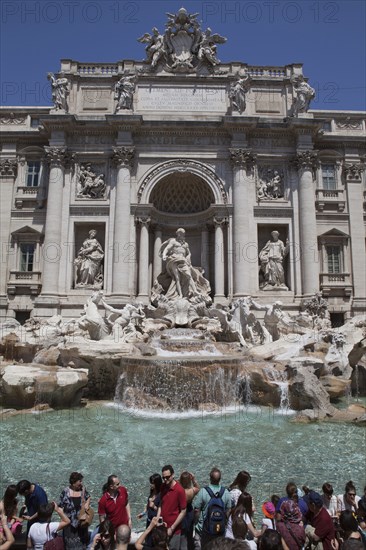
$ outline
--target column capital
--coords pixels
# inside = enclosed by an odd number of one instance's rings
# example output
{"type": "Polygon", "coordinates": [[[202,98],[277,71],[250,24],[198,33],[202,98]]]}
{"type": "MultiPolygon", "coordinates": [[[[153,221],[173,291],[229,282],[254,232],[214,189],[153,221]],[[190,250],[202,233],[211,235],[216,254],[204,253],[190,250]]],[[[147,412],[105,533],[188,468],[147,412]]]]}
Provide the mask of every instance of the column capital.
{"type": "Polygon", "coordinates": [[[311,151],[301,151],[297,153],[292,162],[297,169],[308,170],[314,171],[318,165],[318,155],[317,151],[311,151]]]}
{"type": "Polygon", "coordinates": [[[138,216],[140,217],[136,217],[135,220],[136,225],[143,225],[147,227],[150,223],[151,222],[151,218],[148,216],[138,216]]]}
{"type": "Polygon", "coordinates": [[[14,157],[13,159],[1,159],[0,162],[0,177],[11,177],[15,178],[17,174],[17,169],[18,165],[17,161],[14,157]]]}
{"type": "Polygon", "coordinates": [[[120,146],[116,147],[113,147],[112,162],[117,166],[121,166],[132,167],[134,161],[135,153],[135,147],[131,146],[127,147],[128,146],[120,146]]]}
{"type": "Polygon", "coordinates": [[[344,172],[346,177],[346,181],[349,182],[357,182],[357,183],[361,182],[362,178],[362,173],[365,169],[364,165],[360,163],[359,164],[353,163],[355,164],[345,164],[344,167],[344,172]]]}
{"type": "Polygon", "coordinates": [[[66,147],[44,146],[45,154],[45,158],[48,163],[52,166],[68,166],[75,162],[76,158],[75,153],[68,152],[66,147]]]}
{"type": "Polygon", "coordinates": [[[223,226],[227,225],[229,221],[227,217],[219,216],[214,216],[213,218],[213,222],[215,226],[223,226]]]}
{"type": "Polygon", "coordinates": [[[250,168],[256,164],[256,155],[250,150],[239,148],[229,148],[230,158],[231,162],[234,166],[245,167],[250,168]]]}

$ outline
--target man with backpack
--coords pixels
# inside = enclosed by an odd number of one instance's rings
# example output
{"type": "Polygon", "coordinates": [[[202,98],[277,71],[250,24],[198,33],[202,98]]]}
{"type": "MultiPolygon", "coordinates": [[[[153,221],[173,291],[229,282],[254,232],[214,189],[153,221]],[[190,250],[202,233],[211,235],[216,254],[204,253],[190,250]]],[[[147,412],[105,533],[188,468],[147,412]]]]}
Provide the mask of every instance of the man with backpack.
{"type": "Polygon", "coordinates": [[[210,541],[225,535],[225,530],[228,513],[231,507],[231,497],[229,491],[220,485],[221,477],[221,471],[217,468],[213,468],[210,473],[210,484],[200,489],[194,502],[195,516],[196,521],[195,530],[195,547],[204,549],[205,545],[210,541]]]}

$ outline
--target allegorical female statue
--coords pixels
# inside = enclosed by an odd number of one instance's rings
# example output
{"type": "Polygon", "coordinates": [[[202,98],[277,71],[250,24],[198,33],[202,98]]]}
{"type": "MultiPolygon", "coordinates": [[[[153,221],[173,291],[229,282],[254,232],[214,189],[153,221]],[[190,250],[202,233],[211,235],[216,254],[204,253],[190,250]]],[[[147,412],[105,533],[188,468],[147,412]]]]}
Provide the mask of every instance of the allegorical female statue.
{"type": "Polygon", "coordinates": [[[278,289],[289,290],[285,283],[284,266],[283,268],[284,259],[288,253],[289,249],[289,242],[287,238],[286,245],[279,238],[279,231],[271,231],[271,239],[266,244],[260,252],[259,255],[261,270],[264,276],[264,281],[261,285],[262,289],[278,289]]]}
{"type": "Polygon", "coordinates": [[[102,263],[104,256],[104,252],[102,246],[96,238],[97,232],[95,229],[89,231],[89,236],[83,243],[74,262],[75,268],[75,287],[83,287],[102,288],[103,284],[103,274],[102,263]]]}

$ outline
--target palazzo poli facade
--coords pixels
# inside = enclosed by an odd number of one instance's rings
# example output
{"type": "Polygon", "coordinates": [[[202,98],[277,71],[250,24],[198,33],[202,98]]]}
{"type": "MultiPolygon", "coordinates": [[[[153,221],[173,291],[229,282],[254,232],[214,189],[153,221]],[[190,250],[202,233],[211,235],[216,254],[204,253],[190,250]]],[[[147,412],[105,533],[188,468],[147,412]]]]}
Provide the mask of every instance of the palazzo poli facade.
{"type": "Polygon", "coordinates": [[[192,265],[201,267],[211,286],[213,302],[227,304],[237,297],[251,295],[264,304],[280,300],[287,311],[299,311],[303,299],[319,291],[327,299],[333,325],[366,310],[365,235],[365,112],[310,110],[314,93],[298,63],[282,67],[249,66],[241,62],[221,63],[218,57],[226,39],[201,28],[195,16],[183,10],[169,17],[164,34],[156,29],[140,38],[147,52],[144,62],[85,63],[62,59],[59,75],[48,75],[53,91],[54,107],[9,107],[1,109],[2,141],[0,165],[1,203],[1,270],[0,309],[2,317],[16,317],[21,323],[30,316],[78,316],[92,289],[102,289],[109,302],[118,306],[135,300],[149,304],[154,281],[164,268],[159,247],[182,226],[191,251],[192,265]],[[283,255],[277,261],[283,272],[282,282],[267,280],[260,252],[274,240],[281,243],[283,255]]]}

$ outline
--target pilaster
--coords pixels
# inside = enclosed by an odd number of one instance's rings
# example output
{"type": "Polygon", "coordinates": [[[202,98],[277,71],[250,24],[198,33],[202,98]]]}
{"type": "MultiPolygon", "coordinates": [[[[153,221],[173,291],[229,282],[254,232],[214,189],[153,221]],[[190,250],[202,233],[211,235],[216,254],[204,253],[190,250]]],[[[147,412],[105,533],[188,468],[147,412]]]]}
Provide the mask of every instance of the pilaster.
{"type": "Polygon", "coordinates": [[[8,274],[11,267],[9,264],[10,254],[10,230],[11,212],[13,192],[13,188],[17,173],[17,161],[15,157],[13,158],[4,158],[0,160],[0,193],[1,197],[0,204],[0,240],[1,246],[0,259],[0,315],[4,316],[1,310],[5,310],[8,304],[7,291],[8,274]]]}
{"type": "Polygon", "coordinates": [[[363,193],[362,178],[365,167],[359,163],[346,163],[344,166],[344,174],[346,186],[348,208],[349,212],[349,218],[351,253],[351,260],[353,279],[353,300],[352,307],[355,313],[364,313],[366,308],[366,265],[365,242],[365,231],[363,215],[364,215],[363,206],[363,193]]]}

